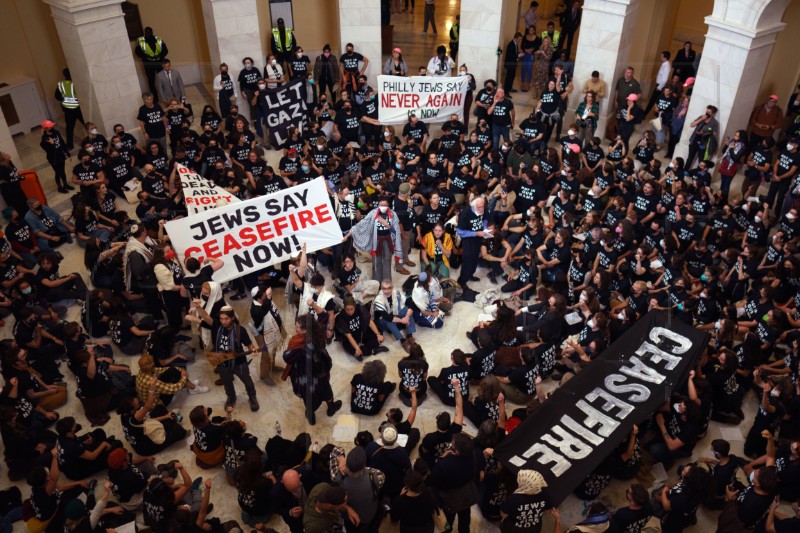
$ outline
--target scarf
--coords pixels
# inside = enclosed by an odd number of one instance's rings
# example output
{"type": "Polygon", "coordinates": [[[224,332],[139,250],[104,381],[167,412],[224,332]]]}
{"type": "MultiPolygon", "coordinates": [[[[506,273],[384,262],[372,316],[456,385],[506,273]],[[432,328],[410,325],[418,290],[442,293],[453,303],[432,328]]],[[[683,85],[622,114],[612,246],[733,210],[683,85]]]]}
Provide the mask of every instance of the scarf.
{"type": "MultiPolygon", "coordinates": [[[[435,247],[436,249],[436,239],[432,231],[424,236],[424,242],[425,250],[430,260],[435,260],[436,254],[435,247]]],[[[444,233],[442,239],[442,261],[445,266],[449,268],[450,264],[448,259],[444,252],[453,248],[452,238],[448,233],[444,233]]]]}
{"type": "Polygon", "coordinates": [[[534,495],[539,494],[542,490],[548,486],[543,477],[540,473],[534,470],[528,470],[524,469],[519,471],[517,476],[518,488],[514,493],[517,494],[534,495]]]}
{"type": "MultiPolygon", "coordinates": [[[[204,308],[207,313],[211,314],[215,303],[223,298],[222,289],[218,283],[213,281],[209,281],[210,289],[210,293],[205,302],[204,308]]],[[[211,349],[211,341],[212,333],[210,328],[201,327],[200,329],[203,345],[207,350],[211,349]]]]}
{"type": "Polygon", "coordinates": [[[128,267],[129,257],[134,252],[139,253],[145,260],[148,264],[152,259],[153,254],[151,248],[155,246],[155,244],[150,237],[146,237],[144,244],[133,237],[129,237],[125,250],[123,258],[123,267],[125,278],[125,282],[126,290],[130,292],[132,279],[131,273],[128,267]]]}

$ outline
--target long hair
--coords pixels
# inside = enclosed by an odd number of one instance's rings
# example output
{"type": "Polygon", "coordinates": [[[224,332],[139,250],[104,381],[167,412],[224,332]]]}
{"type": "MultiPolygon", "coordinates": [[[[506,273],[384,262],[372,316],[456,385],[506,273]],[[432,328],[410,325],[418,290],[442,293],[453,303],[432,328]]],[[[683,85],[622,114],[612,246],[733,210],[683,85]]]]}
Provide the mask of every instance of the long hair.
{"type": "Polygon", "coordinates": [[[499,382],[495,376],[490,374],[484,377],[481,381],[479,386],[478,397],[488,403],[496,403],[499,394],[501,390],[499,382]]]}
{"type": "Polygon", "coordinates": [[[515,314],[514,310],[501,303],[498,307],[495,322],[497,326],[497,340],[501,342],[509,341],[517,336],[515,314]]]}

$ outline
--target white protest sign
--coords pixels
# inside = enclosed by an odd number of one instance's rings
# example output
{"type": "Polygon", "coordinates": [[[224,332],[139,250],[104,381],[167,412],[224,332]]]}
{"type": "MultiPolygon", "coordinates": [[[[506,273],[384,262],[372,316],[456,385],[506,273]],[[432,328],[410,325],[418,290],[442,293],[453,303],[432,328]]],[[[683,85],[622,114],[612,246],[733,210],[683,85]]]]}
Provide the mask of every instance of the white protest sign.
{"type": "Polygon", "coordinates": [[[219,207],[165,223],[165,227],[173,246],[181,260],[194,256],[202,263],[211,257],[220,258],[225,264],[215,272],[213,279],[218,282],[228,281],[286,260],[299,251],[304,242],[308,253],[342,243],[342,232],[332,209],[323,177],[273,194],[219,207]]]}
{"type": "Polygon", "coordinates": [[[405,124],[412,111],[420,119],[426,122],[444,122],[450,119],[451,114],[457,114],[463,120],[464,101],[469,88],[470,76],[448,77],[443,78],[422,76],[404,77],[382,75],[378,77],[379,113],[379,121],[383,124],[405,124]]]}
{"type": "Polygon", "coordinates": [[[197,173],[180,163],[176,163],[176,168],[181,180],[187,210],[189,215],[215,208],[221,201],[222,205],[240,202],[239,198],[221,188],[217,187],[214,183],[204,178],[197,173]]]}

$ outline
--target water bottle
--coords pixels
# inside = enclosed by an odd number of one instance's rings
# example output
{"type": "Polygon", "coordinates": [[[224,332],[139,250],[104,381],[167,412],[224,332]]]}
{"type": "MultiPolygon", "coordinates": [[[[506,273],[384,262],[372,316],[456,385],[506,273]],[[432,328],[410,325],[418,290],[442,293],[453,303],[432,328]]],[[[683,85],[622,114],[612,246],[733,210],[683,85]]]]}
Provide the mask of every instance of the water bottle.
{"type": "Polygon", "coordinates": [[[311,447],[311,451],[316,454],[319,450],[319,445],[318,441],[314,441],[314,442],[311,447]]]}
{"type": "Polygon", "coordinates": [[[276,421],[275,424],[275,432],[277,436],[281,436],[282,434],[281,426],[279,421],[276,421]]]}

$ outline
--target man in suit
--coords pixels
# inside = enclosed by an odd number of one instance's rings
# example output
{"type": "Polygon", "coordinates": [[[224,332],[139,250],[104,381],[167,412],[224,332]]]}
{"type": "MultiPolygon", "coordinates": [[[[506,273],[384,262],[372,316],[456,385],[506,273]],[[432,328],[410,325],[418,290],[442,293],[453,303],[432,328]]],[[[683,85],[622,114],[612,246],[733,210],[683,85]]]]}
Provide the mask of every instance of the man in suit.
{"type": "Polygon", "coordinates": [[[574,35],[581,23],[582,11],[581,2],[578,0],[572,2],[572,6],[568,8],[564,14],[564,22],[562,28],[562,39],[566,38],[566,46],[564,49],[567,51],[568,57],[571,53],[571,49],[573,42],[574,35]]]}
{"type": "Polygon", "coordinates": [[[165,107],[168,106],[171,99],[182,101],[186,95],[182,78],[179,72],[171,70],[171,64],[169,60],[164,62],[161,72],[156,73],[156,84],[159,97],[165,107]]]}
{"type": "Polygon", "coordinates": [[[517,65],[523,54],[520,46],[522,38],[522,34],[517,32],[507,46],[505,54],[505,61],[504,65],[505,69],[505,74],[504,89],[506,93],[518,92],[512,88],[514,83],[517,69],[517,65]]]}

